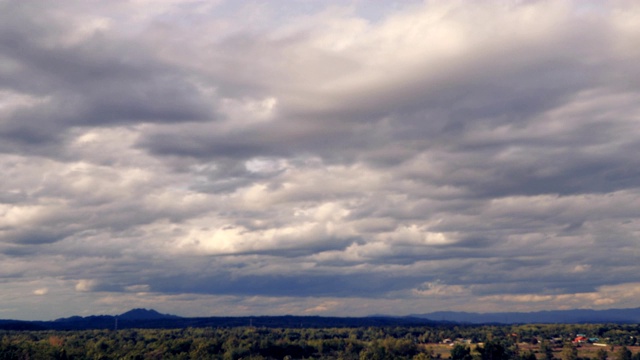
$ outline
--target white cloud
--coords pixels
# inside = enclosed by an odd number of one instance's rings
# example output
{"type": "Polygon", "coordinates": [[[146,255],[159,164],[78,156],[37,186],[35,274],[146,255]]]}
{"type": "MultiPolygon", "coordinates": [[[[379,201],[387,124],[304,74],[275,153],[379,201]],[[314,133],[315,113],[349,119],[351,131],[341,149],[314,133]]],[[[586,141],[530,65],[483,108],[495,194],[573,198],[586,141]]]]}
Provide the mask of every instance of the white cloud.
{"type": "Polygon", "coordinates": [[[606,286],[602,286],[591,292],[568,293],[553,295],[529,294],[524,294],[510,295],[512,294],[482,297],[479,300],[486,303],[493,302],[497,304],[503,304],[507,306],[511,303],[522,303],[525,307],[515,307],[518,309],[523,309],[528,308],[530,312],[534,310],[553,309],[571,309],[578,308],[597,309],[610,308],[611,306],[628,307],[635,303],[635,299],[640,291],[640,286],[636,283],[623,283],[618,285],[606,286]]]}
{"type": "Polygon", "coordinates": [[[47,288],[40,288],[33,291],[33,294],[39,296],[46,295],[49,291],[49,289],[47,288]]]}
{"type": "Polygon", "coordinates": [[[469,296],[471,292],[463,286],[455,285],[447,285],[437,281],[434,282],[426,283],[419,288],[414,290],[414,294],[424,297],[448,297],[469,296]]]}
{"type": "Polygon", "coordinates": [[[98,286],[98,281],[94,279],[82,279],[77,282],[75,289],[78,292],[90,292],[95,290],[98,286]]]}

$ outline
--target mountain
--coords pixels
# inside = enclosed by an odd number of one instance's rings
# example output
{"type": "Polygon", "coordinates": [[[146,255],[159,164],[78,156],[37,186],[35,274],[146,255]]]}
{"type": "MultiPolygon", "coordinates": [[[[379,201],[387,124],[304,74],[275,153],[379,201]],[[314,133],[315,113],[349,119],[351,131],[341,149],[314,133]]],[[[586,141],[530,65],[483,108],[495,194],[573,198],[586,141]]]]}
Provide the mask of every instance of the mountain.
{"type": "Polygon", "coordinates": [[[180,319],[181,317],[174,315],[164,314],[160,313],[155,310],[151,309],[136,308],[126,312],[118,316],[119,319],[130,320],[146,320],[169,319],[180,319]]]}
{"type": "Polygon", "coordinates": [[[39,326],[50,329],[65,330],[99,329],[150,328],[181,328],[181,322],[184,318],[175,315],[163,314],[151,309],[136,308],[116,316],[110,315],[93,315],[84,317],[76,316],[58,319],[50,322],[46,321],[42,321],[32,322],[39,326]]]}
{"type": "Polygon", "coordinates": [[[473,313],[445,311],[411,315],[413,317],[429,319],[436,321],[449,321],[461,323],[477,324],[498,323],[506,324],[529,323],[640,323],[640,308],[634,308],[632,309],[619,309],[597,310],[584,309],[524,312],[473,313]]]}

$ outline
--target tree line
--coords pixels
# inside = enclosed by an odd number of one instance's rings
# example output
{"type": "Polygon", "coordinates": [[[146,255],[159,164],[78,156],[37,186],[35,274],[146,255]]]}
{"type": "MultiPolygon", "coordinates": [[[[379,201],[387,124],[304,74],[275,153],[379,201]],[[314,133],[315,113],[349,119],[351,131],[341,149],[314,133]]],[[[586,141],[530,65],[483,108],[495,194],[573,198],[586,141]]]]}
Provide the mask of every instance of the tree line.
{"type": "Polygon", "coordinates": [[[228,360],[251,359],[256,360],[331,359],[354,360],[394,360],[399,359],[432,360],[442,359],[465,360],[640,360],[640,353],[635,354],[629,350],[640,333],[640,325],[583,325],[433,326],[429,327],[300,328],[267,328],[245,327],[221,328],[149,329],[57,331],[0,331],[0,359],[64,359],[68,360],[145,359],[211,359],[228,360]],[[590,357],[580,357],[578,347],[569,341],[577,334],[585,334],[605,340],[608,347],[594,351],[590,357]],[[459,342],[452,346],[438,345],[446,340],[455,342],[459,342]]]}

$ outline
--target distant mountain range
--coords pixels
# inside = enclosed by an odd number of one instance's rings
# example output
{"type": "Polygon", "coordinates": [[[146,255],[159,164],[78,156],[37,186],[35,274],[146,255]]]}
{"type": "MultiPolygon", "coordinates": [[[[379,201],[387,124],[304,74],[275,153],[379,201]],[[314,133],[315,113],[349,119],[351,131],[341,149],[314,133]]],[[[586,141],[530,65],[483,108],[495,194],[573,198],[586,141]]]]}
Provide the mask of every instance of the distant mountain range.
{"type": "Polygon", "coordinates": [[[76,316],[49,321],[0,320],[0,329],[9,330],[75,330],[98,329],[153,328],[218,327],[233,327],[244,326],[298,328],[387,326],[449,326],[455,324],[513,324],[536,323],[640,323],[640,308],[633,309],[585,310],[569,310],[525,312],[481,313],[455,312],[437,312],[399,317],[379,315],[366,317],[343,317],[297,316],[287,315],[283,316],[225,317],[183,317],[160,313],[152,309],[134,309],[119,315],[96,315],[84,317],[76,316]]]}
{"type": "Polygon", "coordinates": [[[175,315],[163,314],[151,309],[134,309],[119,315],[94,315],[85,317],[75,316],[49,321],[0,320],[0,329],[9,330],[71,330],[104,329],[149,328],[176,328],[199,327],[237,327],[244,326],[267,327],[300,328],[343,327],[394,326],[431,326],[441,324],[428,319],[408,317],[399,318],[389,317],[332,317],[310,316],[294,316],[290,315],[278,316],[210,317],[180,317],[175,315]]]}
{"type": "Polygon", "coordinates": [[[581,309],[548,311],[526,312],[475,313],[445,311],[411,315],[409,317],[424,318],[436,321],[442,321],[472,324],[485,324],[489,323],[508,324],[535,323],[640,323],[640,308],[634,308],[630,309],[617,309],[599,310],[581,309]]]}

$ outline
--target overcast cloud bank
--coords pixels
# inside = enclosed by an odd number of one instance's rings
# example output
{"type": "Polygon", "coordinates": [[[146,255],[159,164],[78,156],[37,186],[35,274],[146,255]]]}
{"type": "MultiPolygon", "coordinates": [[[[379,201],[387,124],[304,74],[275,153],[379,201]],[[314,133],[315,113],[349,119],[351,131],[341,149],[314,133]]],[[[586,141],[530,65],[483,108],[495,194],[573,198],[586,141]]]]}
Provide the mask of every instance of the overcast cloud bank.
{"type": "Polygon", "coordinates": [[[440,310],[493,311],[530,311],[543,309],[639,307],[640,287],[640,46],[640,5],[631,1],[430,1],[383,5],[370,2],[238,2],[189,0],[75,1],[0,0],[0,229],[0,318],[43,319],[79,314],[118,313],[138,306],[186,316],[273,314],[363,315],[423,313],[440,310]]]}

